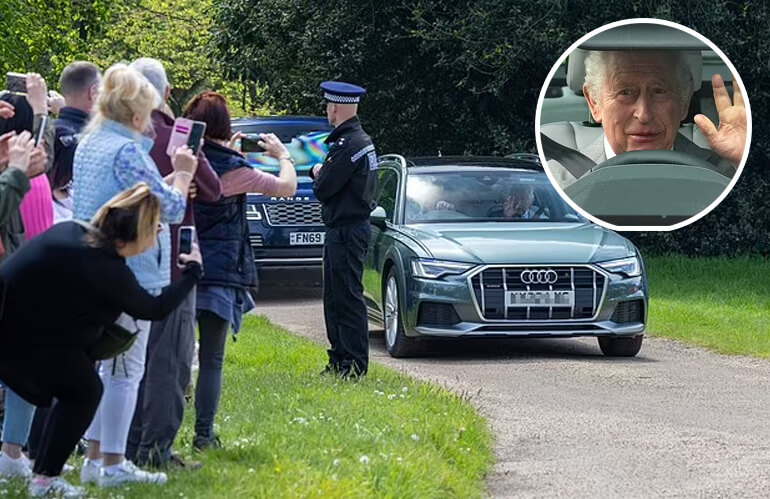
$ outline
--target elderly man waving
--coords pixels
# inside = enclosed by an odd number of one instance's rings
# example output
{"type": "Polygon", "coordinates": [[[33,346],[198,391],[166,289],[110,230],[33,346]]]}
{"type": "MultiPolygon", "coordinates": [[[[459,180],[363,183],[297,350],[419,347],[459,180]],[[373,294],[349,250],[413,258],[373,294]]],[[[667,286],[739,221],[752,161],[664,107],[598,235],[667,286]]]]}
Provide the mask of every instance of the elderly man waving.
{"type": "MultiPolygon", "coordinates": [[[[732,100],[720,75],[715,75],[712,79],[715,103],[719,116],[719,127],[715,126],[705,115],[699,114],[694,119],[709,144],[710,150],[698,146],[679,133],[680,123],[686,118],[693,91],[693,80],[685,55],[677,51],[591,51],[585,59],[586,76],[583,91],[595,121],[602,124],[604,134],[579,152],[598,164],[624,152],[644,150],[673,150],[693,155],[706,160],[727,176],[732,176],[738,167],[746,145],[747,129],[747,115],[741,92],[736,84],[732,100]]],[[[576,181],[576,177],[556,161],[549,161],[549,167],[563,188],[576,181]]]]}

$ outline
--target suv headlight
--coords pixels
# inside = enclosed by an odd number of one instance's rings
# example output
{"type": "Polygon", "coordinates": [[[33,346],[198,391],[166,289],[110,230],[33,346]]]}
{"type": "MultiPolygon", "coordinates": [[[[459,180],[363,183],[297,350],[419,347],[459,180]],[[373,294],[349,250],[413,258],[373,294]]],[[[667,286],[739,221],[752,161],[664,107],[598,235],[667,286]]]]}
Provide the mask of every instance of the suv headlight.
{"type": "Polygon", "coordinates": [[[422,278],[433,279],[438,279],[446,275],[456,275],[461,274],[474,267],[474,264],[455,262],[413,258],[411,262],[412,275],[422,278]]]}
{"type": "Polygon", "coordinates": [[[617,260],[613,260],[605,262],[597,263],[598,266],[610,272],[626,275],[628,277],[636,277],[642,275],[642,268],[639,259],[635,256],[617,260]]]}
{"type": "Polygon", "coordinates": [[[253,204],[248,204],[247,207],[246,214],[247,220],[252,221],[262,221],[262,213],[258,206],[253,204]]]}

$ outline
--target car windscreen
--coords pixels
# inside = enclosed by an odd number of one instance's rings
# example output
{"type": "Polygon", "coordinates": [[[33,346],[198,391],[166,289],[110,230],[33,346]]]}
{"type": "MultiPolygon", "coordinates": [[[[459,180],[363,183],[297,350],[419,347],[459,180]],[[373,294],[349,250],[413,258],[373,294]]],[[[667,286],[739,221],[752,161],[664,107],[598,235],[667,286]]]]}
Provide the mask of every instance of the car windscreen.
{"type": "Polygon", "coordinates": [[[538,173],[501,169],[497,170],[421,172],[412,170],[407,178],[405,206],[405,223],[481,222],[485,221],[527,223],[538,222],[585,222],[584,218],[563,201],[544,174],[538,173]]]}

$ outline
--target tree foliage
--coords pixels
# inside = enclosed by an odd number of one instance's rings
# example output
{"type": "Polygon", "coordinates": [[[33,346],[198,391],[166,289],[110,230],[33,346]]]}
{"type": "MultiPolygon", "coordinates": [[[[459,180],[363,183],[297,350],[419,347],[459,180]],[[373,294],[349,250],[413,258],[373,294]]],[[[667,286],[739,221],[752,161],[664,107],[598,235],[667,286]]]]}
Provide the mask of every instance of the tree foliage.
{"type": "Polygon", "coordinates": [[[33,71],[41,73],[46,79],[50,88],[55,88],[62,69],[73,60],[90,60],[104,70],[115,62],[129,62],[140,57],[154,57],[164,64],[172,87],[171,108],[178,113],[193,95],[204,89],[220,90],[228,96],[235,115],[266,111],[258,98],[260,91],[255,84],[224,80],[219,62],[210,49],[213,18],[212,0],[125,0],[115,1],[93,0],[0,0],[0,69],[7,71],[33,71]]]}
{"type": "Polygon", "coordinates": [[[57,78],[63,68],[72,60],[85,58],[90,44],[101,34],[101,30],[110,15],[110,2],[98,0],[0,0],[0,70],[4,73],[9,71],[22,72],[34,71],[43,75],[51,87],[51,82],[57,78]]]}
{"type": "Polygon", "coordinates": [[[392,0],[386,3],[374,0],[224,0],[217,4],[213,38],[228,75],[265,85],[269,105],[295,113],[320,113],[318,83],[327,79],[349,80],[368,87],[369,93],[360,107],[365,124],[381,153],[428,154],[503,154],[524,150],[534,151],[536,102],[542,85],[555,60],[575,41],[588,32],[607,23],[628,18],[653,17],[678,22],[707,36],[733,61],[746,86],[754,117],[751,153],[743,175],[733,192],[715,211],[697,223],[672,233],[631,234],[632,238],[649,252],[677,251],[692,255],[770,253],[770,200],[770,179],[768,127],[760,117],[768,110],[767,74],[770,51],[766,44],[770,14],[765,3],[717,0],[709,3],[664,1],[540,0],[392,0]]]}

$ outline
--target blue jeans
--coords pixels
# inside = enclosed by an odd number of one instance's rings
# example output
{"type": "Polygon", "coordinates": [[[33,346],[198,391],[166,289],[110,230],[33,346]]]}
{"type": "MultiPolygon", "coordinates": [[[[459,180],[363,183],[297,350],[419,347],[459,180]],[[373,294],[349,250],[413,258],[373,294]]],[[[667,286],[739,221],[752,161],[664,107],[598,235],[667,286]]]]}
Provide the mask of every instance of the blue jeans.
{"type": "Polygon", "coordinates": [[[26,444],[28,439],[36,407],[20,397],[11,390],[6,387],[6,399],[5,412],[2,430],[2,442],[22,446],[26,444]]]}

